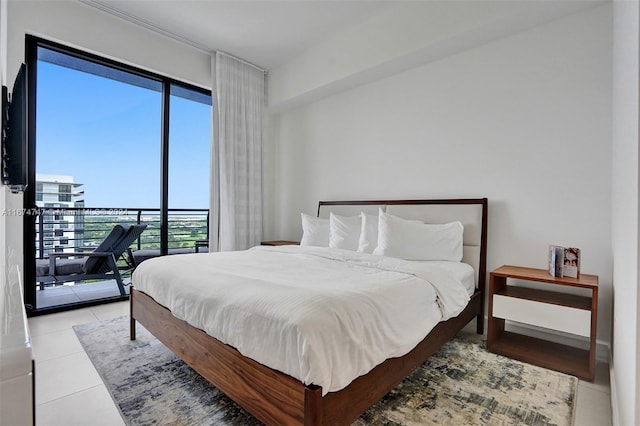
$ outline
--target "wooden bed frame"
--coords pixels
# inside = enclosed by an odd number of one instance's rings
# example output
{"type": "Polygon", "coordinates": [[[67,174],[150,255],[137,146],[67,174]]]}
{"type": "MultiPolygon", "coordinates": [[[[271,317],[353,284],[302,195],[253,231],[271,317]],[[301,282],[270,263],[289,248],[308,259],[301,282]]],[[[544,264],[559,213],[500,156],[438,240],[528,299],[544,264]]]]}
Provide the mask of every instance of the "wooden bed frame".
{"type": "Polygon", "coordinates": [[[177,318],[166,308],[144,293],[131,288],[131,318],[130,327],[131,339],[135,340],[135,326],[137,320],[159,340],[207,380],[266,425],[349,425],[422,364],[445,343],[476,317],[478,334],[483,334],[484,291],[486,274],[487,198],[478,199],[338,202],[321,202],[321,205],[340,205],[445,204],[479,204],[482,208],[482,215],[479,272],[476,290],[464,311],[456,317],[440,323],[409,353],[401,357],[388,359],[365,375],[358,378],[341,391],[327,393],[323,398],[321,387],[313,385],[305,385],[295,378],[274,370],[240,354],[236,349],[221,342],[202,331],[177,318]]]}

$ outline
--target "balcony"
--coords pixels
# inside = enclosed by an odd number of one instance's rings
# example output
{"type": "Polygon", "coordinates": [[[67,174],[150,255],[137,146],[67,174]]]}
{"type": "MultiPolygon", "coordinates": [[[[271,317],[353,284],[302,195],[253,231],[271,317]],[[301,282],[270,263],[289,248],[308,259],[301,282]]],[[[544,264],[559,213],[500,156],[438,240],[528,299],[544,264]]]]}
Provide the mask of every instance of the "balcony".
{"type": "MultiPolygon", "coordinates": [[[[99,245],[115,225],[147,224],[147,227],[138,240],[132,244],[131,250],[152,249],[160,250],[160,209],[140,208],[73,208],[62,207],[42,209],[36,219],[36,259],[47,259],[51,253],[90,251],[99,245]]],[[[49,285],[36,292],[37,309],[121,296],[114,281],[78,281],[56,285],[49,285]]],[[[209,209],[168,209],[168,249],[186,249],[190,251],[201,251],[202,242],[208,240],[209,209]]],[[[127,271],[126,264],[122,259],[117,263],[124,271],[125,282],[130,282],[130,271],[127,271]]]]}

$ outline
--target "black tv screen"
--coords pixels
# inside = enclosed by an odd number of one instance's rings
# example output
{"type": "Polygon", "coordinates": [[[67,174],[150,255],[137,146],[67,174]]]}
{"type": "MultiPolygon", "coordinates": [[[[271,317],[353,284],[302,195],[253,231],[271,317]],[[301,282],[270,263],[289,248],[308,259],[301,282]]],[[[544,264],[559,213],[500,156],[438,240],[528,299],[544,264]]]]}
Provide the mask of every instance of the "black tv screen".
{"type": "Polygon", "coordinates": [[[4,142],[6,135],[6,131],[8,124],[8,88],[3,85],[1,89],[1,98],[0,121],[0,142],[2,142],[0,146],[1,151],[0,152],[1,158],[5,157],[4,156],[4,142]]]}
{"type": "Polygon", "coordinates": [[[2,152],[2,183],[10,186],[12,191],[23,191],[27,185],[27,90],[26,67],[23,63],[20,68],[13,86],[13,89],[9,97],[6,109],[3,106],[3,114],[6,114],[7,119],[4,130],[2,152]]]}

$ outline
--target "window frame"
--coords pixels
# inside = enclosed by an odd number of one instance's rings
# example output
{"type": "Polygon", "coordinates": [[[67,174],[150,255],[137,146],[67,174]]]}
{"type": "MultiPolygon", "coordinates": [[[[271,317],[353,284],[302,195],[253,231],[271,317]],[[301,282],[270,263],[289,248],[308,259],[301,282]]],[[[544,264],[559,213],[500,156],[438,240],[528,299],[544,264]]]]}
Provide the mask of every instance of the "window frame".
{"type": "MultiPolygon", "coordinates": [[[[27,34],[25,38],[25,58],[27,73],[27,117],[28,129],[27,136],[28,152],[27,159],[29,184],[24,192],[23,203],[24,209],[36,209],[36,141],[35,134],[38,49],[43,48],[141,77],[162,83],[161,138],[159,142],[160,154],[160,250],[161,254],[168,254],[168,244],[169,144],[169,127],[171,87],[174,86],[194,91],[212,98],[212,109],[215,108],[212,90],[200,87],[130,65],[39,37],[27,34]]],[[[24,243],[23,248],[25,277],[23,285],[27,315],[30,316],[104,303],[104,299],[68,306],[38,309],[36,305],[35,265],[36,253],[35,229],[36,221],[35,215],[25,215],[23,230],[24,243]]],[[[114,301],[128,299],[128,295],[115,298],[114,301]]],[[[73,188],[69,194],[72,198],[73,188]]]]}

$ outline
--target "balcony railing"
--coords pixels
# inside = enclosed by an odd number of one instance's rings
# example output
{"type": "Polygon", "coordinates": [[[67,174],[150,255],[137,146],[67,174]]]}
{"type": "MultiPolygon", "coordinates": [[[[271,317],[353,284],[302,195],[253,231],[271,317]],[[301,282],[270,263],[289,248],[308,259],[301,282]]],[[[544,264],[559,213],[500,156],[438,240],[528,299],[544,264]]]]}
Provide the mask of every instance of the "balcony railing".
{"type": "MultiPolygon", "coordinates": [[[[146,223],[147,227],[138,240],[132,245],[132,249],[160,249],[160,209],[146,208],[71,208],[61,207],[59,208],[44,208],[40,210],[36,220],[36,256],[41,259],[47,257],[52,252],[71,252],[98,246],[116,224],[126,225],[146,223]]],[[[168,248],[195,248],[197,240],[208,240],[209,209],[169,209],[168,226],[168,248]]]]}

